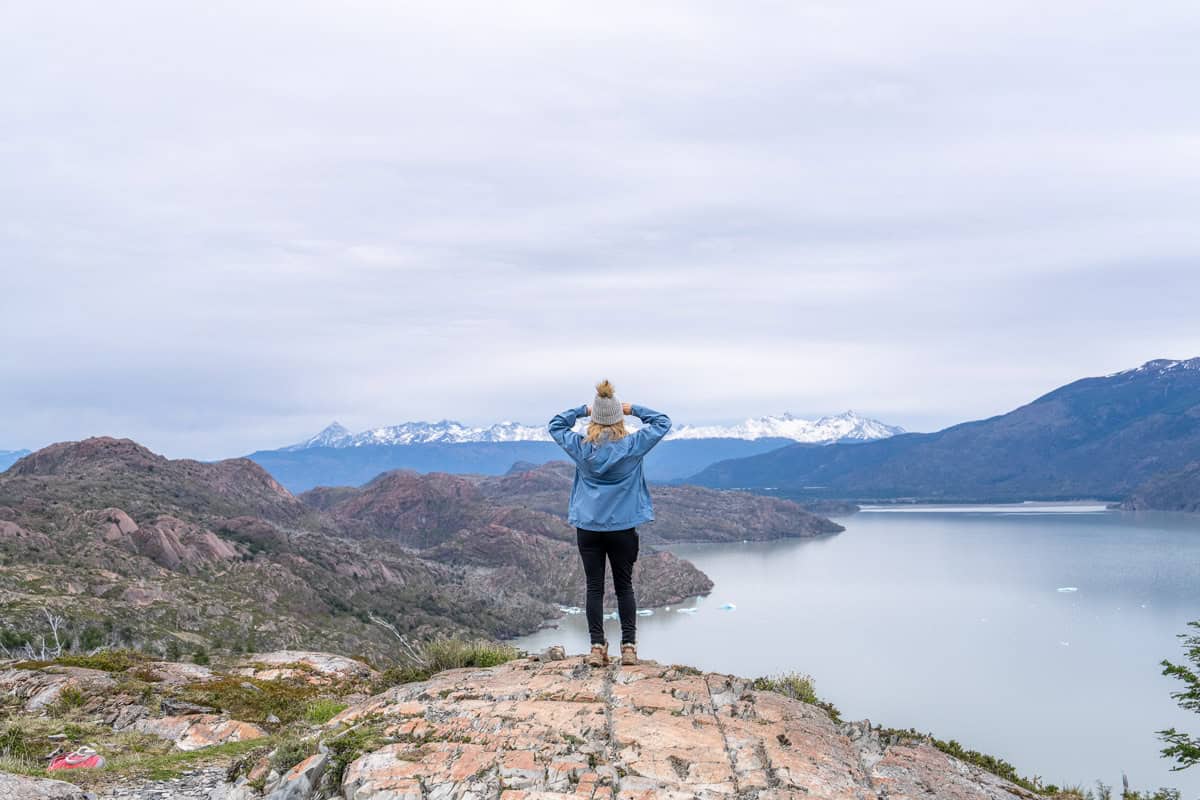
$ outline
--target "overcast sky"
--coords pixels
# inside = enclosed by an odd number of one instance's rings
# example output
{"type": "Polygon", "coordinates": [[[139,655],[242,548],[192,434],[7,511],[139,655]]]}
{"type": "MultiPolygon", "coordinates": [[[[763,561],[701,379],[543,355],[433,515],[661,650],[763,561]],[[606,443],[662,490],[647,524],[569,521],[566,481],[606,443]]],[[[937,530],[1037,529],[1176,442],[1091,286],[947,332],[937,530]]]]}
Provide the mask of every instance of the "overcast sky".
{"type": "Polygon", "coordinates": [[[218,458],[301,440],[335,418],[353,429],[417,419],[543,422],[559,408],[587,401],[596,378],[610,376],[622,398],[664,409],[678,422],[721,422],[787,410],[809,416],[851,409],[919,431],[1005,411],[1073,378],[1121,370],[1152,358],[1200,356],[1200,6],[1188,2],[891,2],[313,3],[7,3],[0,12],[0,326],[0,450],[101,434],[130,436],[167,455],[218,458]]]}

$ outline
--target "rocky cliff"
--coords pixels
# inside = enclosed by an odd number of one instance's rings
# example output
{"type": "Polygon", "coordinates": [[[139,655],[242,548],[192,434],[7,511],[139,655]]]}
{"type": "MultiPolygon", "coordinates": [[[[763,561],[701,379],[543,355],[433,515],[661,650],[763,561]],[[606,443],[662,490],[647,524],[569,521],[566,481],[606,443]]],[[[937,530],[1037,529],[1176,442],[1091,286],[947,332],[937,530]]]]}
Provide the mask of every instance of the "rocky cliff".
{"type": "Polygon", "coordinates": [[[820,708],[767,691],[755,691],[748,679],[655,663],[595,670],[570,657],[557,662],[515,661],[489,670],[451,670],[421,684],[396,687],[344,711],[330,723],[331,730],[371,720],[398,740],[358,758],[344,771],[340,787],[346,800],[442,797],[472,797],[508,800],[562,800],[577,798],[637,800],[835,798],[940,798],[1004,800],[1030,795],[1025,790],[946,755],[921,740],[887,741],[868,722],[840,724],[820,708]]]}
{"type": "MultiPolygon", "coordinates": [[[[416,682],[387,685],[368,666],[324,653],[286,652],[254,655],[223,670],[164,662],[139,662],[120,672],[21,663],[0,669],[0,687],[20,705],[22,715],[67,714],[72,723],[65,737],[27,738],[34,749],[86,734],[111,761],[104,771],[64,773],[105,799],[202,796],[224,800],[309,800],[338,797],[347,800],[419,800],[441,798],[512,800],[685,800],[884,799],[1009,800],[1039,796],[993,774],[949,756],[919,736],[897,736],[865,722],[841,723],[820,707],[767,690],[744,678],[647,661],[632,667],[589,668],[578,658],[551,652],[490,667],[451,669],[416,682]],[[163,753],[156,763],[171,763],[167,752],[186,753],[190,771],[167,782],[138,768],[139,752],[163,753]],[[292,697],[281,716],[263,716],[270,704],[245,700],[235,689],[240,684],[254,688],[254,697],[292,697]],[[341,712],[313,722],[317,702],[341,712]],[[69,712],[61,701],[69,690],[75,699],[69,712]]],[[[72,785],[0,773],[0,789],[17,798],[83,797],[72,785]]]]}

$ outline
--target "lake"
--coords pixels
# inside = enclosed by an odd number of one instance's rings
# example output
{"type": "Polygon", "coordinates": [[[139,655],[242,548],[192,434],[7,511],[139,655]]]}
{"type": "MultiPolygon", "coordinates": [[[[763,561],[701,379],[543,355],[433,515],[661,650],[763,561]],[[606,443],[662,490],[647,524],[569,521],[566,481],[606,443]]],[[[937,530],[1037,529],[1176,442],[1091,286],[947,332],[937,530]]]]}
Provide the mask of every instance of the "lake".
{"type": "MultiPolygon", "coordinates": [[[[1180,710],[1168,694],[1180,684],[1160,675],[1160,660],[1183,658],[1178,635],[1189,620],[1200,618],[1200,518],[1184,515],[1115,513],[1098,504],[1025,504],[1016,506],[952,506],[869,509],[841,520],[846,532],[825,538],[757,543],[674,545],[668,549],[691,560],[715,581],[714,593],[685,604],[690,613],[661,609],[639,619],[639,652],[646,658],[746,676],[798,671],[813,675],[818,695],[837,704],[845,717],[927,732],[1011,761],[1021,773],[1063,785],[1101,780],[1119,786],[1123,770],[1135,788],[1176,786],[1189,798],[1200,797],[1200,767],[1172,774],[1153,732],[1172,725],[1194,733],[1200,730],[1200,716],[1180,710]]],[[[569,615],[554,628],[515,640],[528,650],[559,642],[576,654],[588,648],[583,615],[569,615]]],[[[620,638],[618,622],[607,621],[612,652],[620,638]]]]}

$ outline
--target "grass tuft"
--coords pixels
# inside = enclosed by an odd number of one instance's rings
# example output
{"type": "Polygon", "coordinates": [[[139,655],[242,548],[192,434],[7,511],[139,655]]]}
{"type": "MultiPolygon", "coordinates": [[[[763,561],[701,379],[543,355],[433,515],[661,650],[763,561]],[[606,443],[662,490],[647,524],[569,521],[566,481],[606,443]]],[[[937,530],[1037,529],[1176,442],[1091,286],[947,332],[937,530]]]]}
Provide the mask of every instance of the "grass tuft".
{"type": "Polygon", "coordinates": [[[331,698],[319,698],[310,702],[305,710],[304,717],[307,721],[315,725],[322,725],[326,723],[343,710],[348,707],[346,703],[331,698]]]}
{"type": "Polygon", "coordinates": [[[483,639],[464,639],[446,636],[441,636],[418,645],[413,655],[404,661],[386,669],[375,683],[375,689],[379,691],[394,685],[424,680],[441,671],[462,668],[486,668],[496,666],[520,657],[520,651],[512,646],[483,639]]]}
{"type": "Polygon", "coordinates": [[[840,711],[830,702],[822,700],[816,695],[813,679],[809,675],[796,672],[789,672],[773,676],[760,677],[755,679],[752,684],[752,688],[759,691],[771,691],[786,697],[819,707],[827,713],[834,722],[841,722],[840,711]]]}

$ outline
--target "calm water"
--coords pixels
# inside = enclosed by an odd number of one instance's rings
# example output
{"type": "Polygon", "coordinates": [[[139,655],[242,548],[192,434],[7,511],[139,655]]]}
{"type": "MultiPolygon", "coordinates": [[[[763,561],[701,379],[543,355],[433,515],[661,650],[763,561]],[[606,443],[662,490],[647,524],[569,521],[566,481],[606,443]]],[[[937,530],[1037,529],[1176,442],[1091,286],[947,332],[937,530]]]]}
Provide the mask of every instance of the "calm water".
{"type": "MultiPolygon", "coordinates": [[[[1094,506],[969,507],[865,512],[841,520],[847,531],[827,538],[766,543],[673,546],[671,550],[692,560],[716,582],[712,595],[687,603],[694,614],[662,609],[639,619],[639,649],[646,658],[749,676],[795,669],[813,675],[819,694],[840,707],[844,717],[927,731],[1012,761],[1022,773],[1058,783],[1091,783],[1097,778],[1119,786],[1123,769],[1135,787],[1176,786],[1190,800],[1200,797],[1200,767],[1170,774],[1153,731],[1173,725],[1194,732],[1200,729],[1200,716],[1180,711],[1168,695],[1178,685],[1160,675],[1159,660],[1183,656],[1176,635],[1200,615],[1200,518],[1108,512],[1094,506]]],[[[579,614],[516,643],[531,649],[562,642],[573,653],[587,649],[586,625],[579,614]]],[[[608,621],[610,642],[619,642],[619,625],[608,621]]]]}

